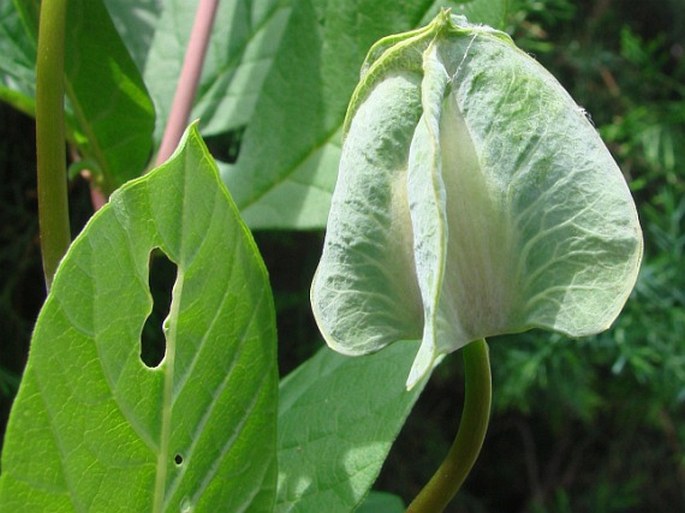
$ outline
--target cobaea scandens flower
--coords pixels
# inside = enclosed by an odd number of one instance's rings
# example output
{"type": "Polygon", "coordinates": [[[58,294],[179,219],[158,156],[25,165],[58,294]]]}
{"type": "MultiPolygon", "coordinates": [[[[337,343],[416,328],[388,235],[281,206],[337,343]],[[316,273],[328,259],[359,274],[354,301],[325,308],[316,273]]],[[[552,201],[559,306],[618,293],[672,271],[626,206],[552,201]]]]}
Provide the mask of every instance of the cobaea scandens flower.
{"type": "Polygon", "coordinates": [[[350,356],[372,352],[398,340],[421,339],[421,345],[406,384],[410,387],[432,370],[437,358],[480,338],[541,327],[580,337],[607,329],[619,313],[635,283],[642,253],[642,236],[634,204],[622,174],[584,112],[554,78],[532,58],[517,48],[506,34],[484,26],[473,25],[445,11],[423,29],[382,39],[370,49],[348,111],[337,184],[333,196],[322,257],[312,286],[311,297],[314,315],[328,345],[350,356]]]}

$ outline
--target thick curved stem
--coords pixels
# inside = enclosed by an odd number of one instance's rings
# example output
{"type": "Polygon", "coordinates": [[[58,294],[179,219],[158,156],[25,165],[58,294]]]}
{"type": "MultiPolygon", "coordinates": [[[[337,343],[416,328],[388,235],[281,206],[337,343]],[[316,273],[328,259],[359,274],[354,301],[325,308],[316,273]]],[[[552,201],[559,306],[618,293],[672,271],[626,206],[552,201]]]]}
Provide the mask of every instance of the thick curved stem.
{"type": "Polygon", "coordinates": [[[64,129],[64,43],[67,0],[53,0],[42,3],[40,13],[36,73],[36,115],[38,203],[41,250],[46,287],[49,289],[58,264],[69,246],[71,237],[69,224],[67,186],[65,136],[64,129]]]}
{"type": "Polygon", "coordinates": [[[445,459],[431,479],[408,507],[407,513],[441,513],[458,491],[468,475],[480,452],[485,436],[489,420],[492,394],[492,386],[488,347],[485,339],[469,343],[463,350],[465,381],[465,398],[462,416],[456,437],[445,459]]]}

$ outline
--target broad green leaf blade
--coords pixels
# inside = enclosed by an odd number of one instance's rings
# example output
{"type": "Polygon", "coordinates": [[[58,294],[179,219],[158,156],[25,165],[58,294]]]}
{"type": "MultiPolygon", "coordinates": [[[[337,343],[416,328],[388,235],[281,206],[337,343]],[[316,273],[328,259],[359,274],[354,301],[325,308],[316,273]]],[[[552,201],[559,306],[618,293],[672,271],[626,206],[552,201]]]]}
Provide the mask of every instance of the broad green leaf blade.
{"type": "MultiPolygon", "coordinates": [[[[253,112],[255,102],[259,95],[262,83],[271,66],[273,54],[277,51],[284,25],[290,11],[290,1],[278,0],[251,0],[249,1],[221,2],[217,12],[198,90],[192,117],[201,119],[202,134],[210,135],[241,127],[247,124],[253,112]]],[[[183,62],[197,6],[197,1],[178,0],[167,0],[155,29],[145,68],[145,80],[154,98],[158,114],[158,123],[155,138],[159,142],[166,123],[183,62]]]]}
{"type": "Polygon", "coordinates": [[[347,513],[354,510],[364,498],[375,480],[393,442],[423,387],[423,382],[409,393],[405,390],[404,381],[417,347],[416,342],[403,342],[371,356],[348,359],[325,348],[283,380],[280,389],[278,450],[279,472],[276,512],[347,513]]]}
{"type": "Polygon", "coordinates": [[[35,34],[30,35],[19,11],[14,4],[19,1],[4,0],[0,5],[0,100],[4,101],[21,111],[33,116],[35,111],[35,65],[36,43],[35,34]]]}
{"type": "Polygon", "coordinates": [[[115,26],[136,65],[141,73],[144,71],[154,32],[164,5],[168,0],[103,0],[115,26]]]}
{"type": "Polygon", "coordinates": [[[254,243],[219,179],[215,166],[194,126],[185,136],[181,146],[165,165],[118,190],[76,239],[61,265],[34,332],[28,364],[10,419],[3,452],[0,482],[0,509],[3,513],[59,511],[130,511],[163,512],[269,511],[273,504],[276,482],[276,446],[277,386],[274,313],[266,272],[254,243]],[[169,317],[165,323],[166,353],[160,365],[150,369],[140,360],[140,334],[151,307],[148,279],[150,252],[158,247],[179,267],[169,317]]]}
{"type": "Polygon", "coordinates": [[[98,168],[93,170],[104,192],[108,194],[128,180],[141,175],[151,156],[155,118],[153,105],[137,68],[121,39],[104,5],[102,0],[70,0],[67,16],[66,51],[65,69],[67,94],[73,111],[76,141],[83,158],[95,163],[98,168]]]}
{"type": "MultiPolygon", "coordinates": [[[[360,2],[329,2],[311,0],[294,3],[280,46],[255,108],[254,118],[248,126],[236,165],[221,168],[223,180],[228,184],[247,223],[257,228],[317,228],[325,225],[340,156],[340,141],[347,104],[358,79],[357,72],[370,45],[380,37],[414,28],[433,15],[444,2],[430,1],[365,0],[360,2]]],[[[495,1],[495,5],[502,6],[504,2],[495,1]]]]}
{"type": "MultiPolygon", "coordinates": [[[[87,161],[99,187],[108,194],[128,180],[141,175],[151,155],[155,120],[153,105],[137,68],[130,56],[111,20],[102,0],[69,0],[65,41],[65,87],[68,100],[66,107],[66,120],[68,137],[77,147],[81,158],[87,161]]],[[[11,32],[10,36],[17,46],[8,50],[11,69],[4,64],[4,58],[0,56],[0,71],[7,90],[0,89],[0,98],[6,99],[28,113],[34,114],[34,94],[37,26],[39,9],[37,0],[15,0],[17,13],[8,12],[9,20],[0,21],[0,27],[11,32]],[[16,17],[21,19],[23,35],[16,26],[16,17]]],[[[9,9],[6,1],[2,9],[9,9]]]]}

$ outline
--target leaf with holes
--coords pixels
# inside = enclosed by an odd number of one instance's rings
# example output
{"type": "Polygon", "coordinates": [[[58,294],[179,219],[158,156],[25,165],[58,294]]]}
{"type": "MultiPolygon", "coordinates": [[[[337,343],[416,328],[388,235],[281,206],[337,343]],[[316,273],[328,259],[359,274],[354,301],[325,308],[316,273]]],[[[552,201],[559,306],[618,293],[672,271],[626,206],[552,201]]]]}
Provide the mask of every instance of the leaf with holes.
{"type": "Polygon", "coordinates": [[[266,272],[254,243],[218,177],[216,168],[194,126],[190,128],[172,159],[157,170],[124,186],[92,220],[73,244],[60,267],[36,326],[29,361],[11,416],[5,441],[0,480],[0,512],[86,511],[232,511],[267,511],[273,503],[276,483],[275,448],[277,384],[274,313],[266,272]],[[161,364],[151,369],[141,361],[141,330],[153,306],[148,285],[150,253],[158,248],[178,266],[169,315],[165,322],[166,350],[161,364]]]}

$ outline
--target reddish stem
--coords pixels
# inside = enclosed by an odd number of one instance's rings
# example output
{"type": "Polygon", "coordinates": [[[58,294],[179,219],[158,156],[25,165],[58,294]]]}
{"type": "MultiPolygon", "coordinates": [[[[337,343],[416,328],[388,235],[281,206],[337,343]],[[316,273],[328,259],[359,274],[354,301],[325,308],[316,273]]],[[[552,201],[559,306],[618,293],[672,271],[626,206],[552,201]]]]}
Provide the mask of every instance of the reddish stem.
{"type": "Polygon", "coordinates": [[[200,77],[208,43],[219,0],[200,0],[196,14],[181,73],[176,90],[172,106],[161,145],[156,160],[156,166],[168,159],[176,147],[187,125],[200,77]]]}

